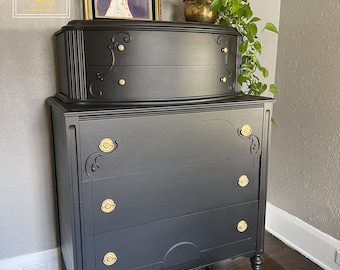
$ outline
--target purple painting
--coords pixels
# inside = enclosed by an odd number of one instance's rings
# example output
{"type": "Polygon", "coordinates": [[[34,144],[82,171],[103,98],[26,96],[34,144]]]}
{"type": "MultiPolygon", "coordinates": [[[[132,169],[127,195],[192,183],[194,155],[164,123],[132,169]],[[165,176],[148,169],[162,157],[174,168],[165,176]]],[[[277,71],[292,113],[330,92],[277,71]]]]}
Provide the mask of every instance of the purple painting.
{"type": "Polygon", "coordinates": [[[133,18],[148,19],[152,19],[152,15],[150,11],[151,10],[150,5],[150,0],[96,0],[96,17],[112,17],[133,18]]]}

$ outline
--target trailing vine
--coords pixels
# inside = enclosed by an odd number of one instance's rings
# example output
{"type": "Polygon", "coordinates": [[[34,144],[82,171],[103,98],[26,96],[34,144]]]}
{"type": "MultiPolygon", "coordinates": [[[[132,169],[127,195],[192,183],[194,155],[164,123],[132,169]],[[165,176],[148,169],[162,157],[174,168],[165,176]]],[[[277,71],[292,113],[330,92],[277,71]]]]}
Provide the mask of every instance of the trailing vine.
{"type": "MultiPolygon", "coordinates": [[[[243,39],[238,48],[239,51],[242,55],[240,73],[236,79],[241,86],[246,85],[245,94],[259,96],[263,94],[267,89],[268,87],[264,80],[269,76],[269,71],[260,64],[258,57],[262,52],[263,46],[258,37],[258,28],[256,23],[261,19],[253,16],[253,12],[248,0],[213,0],[210,9],[219,13],[219,16],[217,20],[217,24],[227,26],[234,28],[242,35],[243,39]],[[259,74],[262,75],[263,79],[259,79],[259,74]]],[[[261,35],[265,29],[275,33],[279,33],[276,27],[273,23],[267,22],[261,33],[261,35]]],[[[274,83],[269,86],[269,91],[274,94],[278,94],[278,89],[274,83]]]]}

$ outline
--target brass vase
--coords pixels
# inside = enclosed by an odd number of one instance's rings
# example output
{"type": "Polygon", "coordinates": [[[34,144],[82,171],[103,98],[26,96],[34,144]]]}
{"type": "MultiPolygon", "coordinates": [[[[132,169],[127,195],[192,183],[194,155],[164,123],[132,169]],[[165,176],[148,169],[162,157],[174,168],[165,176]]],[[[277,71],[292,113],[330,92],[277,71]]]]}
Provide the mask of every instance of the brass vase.
{"type": "Polygon", "coordinates": [[[209,8],[210,10],[211,1],[203,0],[185,0],[185,5],[184,14],[186,21],[198,22],[207,23],[213,23],[217,20],[218,12],[216,11],[210,11],[209,8]]]}

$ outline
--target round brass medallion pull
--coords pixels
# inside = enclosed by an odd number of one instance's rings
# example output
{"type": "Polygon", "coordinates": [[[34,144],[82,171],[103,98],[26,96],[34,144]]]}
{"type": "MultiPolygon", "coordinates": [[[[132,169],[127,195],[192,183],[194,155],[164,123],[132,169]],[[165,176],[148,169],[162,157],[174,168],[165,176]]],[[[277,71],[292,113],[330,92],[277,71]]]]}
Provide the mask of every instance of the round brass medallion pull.
{"type": "Polygon", "coordinates": [[[247,230],[248,226],[247,222],[245,220],[241,220],[237,225],[237,229],[239,232],[243,232],[247,230]]]}
{"type": "Polygon", "coordinates": [[[116,205],[115,202],[111,199],[107,199],[103,201],[101,207],[102,212],[106,213],[110,213],[110,212],[114,211],[115,207],[116,209],[116,205]]]}
{"type": "Polygon", "coordinates": [[[103,264],[107,266],[110,266],[116,263],[117,259],[117,257],[115,253],[113,252],[109,252],[107,253],[106,253],[103,259],[103,264]]]}
{"type": "Polygon", "coordinates": [[[246,124],[244,125],[243,125],[240,131],[241,135],[243,135],[245,137],[249,137],[252,133],[252,127],[251,129],[250,125],[246,124]]]}
{"type": "Polygon", "coordinates": [[[99,146],[98,146],[101,151],[105,153],[108,153],[114,150],[116,146],[114,142],[109,138],[105,138],[101,140],[99,146]]]}
{"type": "Polygon", "coordinates": [[[249,184],[249,180],[247,176],[245,175],[243,175],[239,177],[238,183],[240,187],[245,187],[249,184]]]}

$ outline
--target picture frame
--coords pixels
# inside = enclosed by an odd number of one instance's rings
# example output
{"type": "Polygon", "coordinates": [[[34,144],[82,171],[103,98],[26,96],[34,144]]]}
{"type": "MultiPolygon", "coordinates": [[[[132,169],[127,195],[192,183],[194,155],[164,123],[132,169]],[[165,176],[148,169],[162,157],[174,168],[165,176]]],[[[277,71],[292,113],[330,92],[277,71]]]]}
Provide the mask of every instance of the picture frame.
{"type": "Polygon", "coordinates": [[[124,19],[147,20],[161,20],[161,0],[84,0],[84,16],[86,20],[103,19],[124,19]]]}

